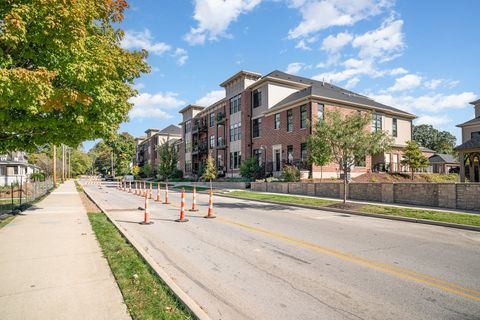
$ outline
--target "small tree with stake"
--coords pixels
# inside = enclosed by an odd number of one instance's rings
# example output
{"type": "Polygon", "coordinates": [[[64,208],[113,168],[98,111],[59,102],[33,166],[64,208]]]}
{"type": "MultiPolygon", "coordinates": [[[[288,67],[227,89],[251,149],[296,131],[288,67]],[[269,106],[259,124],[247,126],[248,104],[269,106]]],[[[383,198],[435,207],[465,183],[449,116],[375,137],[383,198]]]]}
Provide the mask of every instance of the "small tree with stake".
{"type": "Polygon", "coordinates": [[[402,165],[409,167],[411,172],[411,179],[414,180],[414,172],[418,169],[427,167],[429,164],[428,158],[422,154],[419,146],[416,141],[411,140],[407,142],[405,149],[404,159],[401,161],[402,165]]]}
{"type": "Polygon", "coordinates": [[[384,131],[371,132],[367,129],[371,119],[371,114],[363,112],[354,112],[347,115],[343,115],[337,110],[325,112],[325,119],[317,123],[314,131],[310,139],[310,148],[313,152],[314,156],[313,160],[323,160],[318,163],[323,163],[329,159],[338,164],[342,170],[344,175],[344,195],[343,202],[346,203],[346,193],[348,180],[347,176],[351,169],[355,163],[355,158],[359,156],[363,156],[367,154],[376,154],[387,151],[390,147],[392,141],[384,131]],[[322,156],[317,159],[314,157],[318,155],[322,156]]]}
{"type": "Polygon", "coordinates": [[[329,146],[324,139],[319,139],[317,135],[313,135],[308,141],[309,156],[309,160],[313,165],[320,166],[320,180],[323,180],[323,167],[332,161],[332,156],[331,151],[329,146]]]}
{"type": "Polygon", "coordinates": [[[158,172],[163,179],[165,180],[168,185],[168,177],[174,173],[177,167],[178,159],[178,155],[174,145],[167,140],[162,144],[158,148],[159,164],[157,168],[158,172]]]}
{"type": "Polygon", "coordinates": [[[212,180],[217,178],[218,174],[217,168],[216,168],[214,159],[210,154],[207,159],[205,169],[201,178],[205,180],[210,182],[210,189],[212,192],[212,180]]]}

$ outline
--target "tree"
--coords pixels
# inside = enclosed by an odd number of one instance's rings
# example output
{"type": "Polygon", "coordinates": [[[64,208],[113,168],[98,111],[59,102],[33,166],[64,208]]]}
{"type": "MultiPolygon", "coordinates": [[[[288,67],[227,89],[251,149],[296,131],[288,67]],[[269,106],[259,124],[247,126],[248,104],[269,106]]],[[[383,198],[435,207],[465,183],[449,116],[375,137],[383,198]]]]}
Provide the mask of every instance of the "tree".
{"type": "Polygon", "coordinates": [[[106,145],[109,146],[113,155],[114,162],[115,172],[120,175],[124,175],[129,173],[133,158],[134,158],[136,146],[135,145],[135,140],[133,136],[126,132],[120,133],[122,134],[117,134],[110,138],[105,140],[106,145]]]}
{"type": "Polygon", "coordinates": [[[112,169],[111,162],[111,157],[112,151],[110,147],[102,140],[93,146],[88,153],[92,157],[93,161],[93,168],[95,172],[104,175],[110,174],[112,169]]]}
{"type": "Polygon", "coordinates": [[[255,157],[250,157],[250,158],[242,162],[241,166],[240,167],[240,175],[245,178],[252,179],[250,180],[256,179],[260,174],[261,167],[258,164],[258,159],[255,157]]]}
{"type": "Polygon", "coordinates": [[[131,52],[121,48],[120,44],[124,35],[123,31],[115,27],[123,18],[123,12],[128,6],[125,0],[105,0],[59,1],[55,0],[33,1],[9,0],[0,2],[0,153],[13,150],[35,151],[37,146],[48,144],[76,146],[82,141],[111,136],[116,132],[120,123],[126,120],[132,105],[128,100],[138,93],[131,86],[141,73],[148,72],[149,68],[145,61],[147,55],[146,51],[131,52]]]}
{"type": "Polygon", "coordinates": [[[167,140],[158,147],[159,164],[157,169],[160,176],[168,182],[168,177],[172,175],[176,171],[178,162],[178,155],[174,144],[167,140]]]}
{"type": "Polygon", "coordinates": [[[201,178],[205,180],[210,182],[210,190],[212,190],[212,180],[216,179],[218,175],[218,173],[217,169],[215,165],[215,161],[211,154],[210,153],[207,159],[205,169],[203,174],[201,178]]]}
{"type": "Polygon", "coordinates": [[[131,170],[132,175],[135,177],[137,177],[139,175],[140,171],[140,167],[138,165],[134,165],[131,170]]]}
{"type": "Polygon", "coordinates": [[[150,164],[148,163],[144,163],[142,167],[140,169],[141,174],[145,177],[148,178],[152,175],[152,168],[150,164]]]}
{"type": "Polygon", "coordinates": [[[310,141],[312,150],[329,150],[332,160],[340,167],[343,172],[344,178],[344,197],[343,202],[346,203],[346,194],[348,179],[348,174],[358,158],[370,154],[372,155],[381,153],[386,151],[390,148],[392,141],[384,131],[371,132],[368,129],[371,122],[371,114],[364,112],[352,112],[347,115],[343,115],[337,110],[325,112],[325,120],[317,122],[310,141]]]}
{"type": "Polygon", "coordinates": [[[428,167],[429,163],[428,158],[421,153],[418,143],[412,140],[407,142],[407,146],[405,148],[404,159],[401,161],[402,165],[409,167],[411,172],[411,179],[414,180],[414,174],[415,170],[423,168],[428,167]]]}
{"type": "Polygon", "coordinates": [[[301,175],[300,171],[296,166],[290,165],[285,165],[282,171],[282,177],[284,181],[291,182],[296,182],[300,181],[301,175]]]}
{"type": "Polygon", "coordinates": [[[323,167],[332,161],[332,157],[331,150],[329,146],[324,139],[319,139],[317,135],[312,135],[307,144],[309,151],[309,160],[313,165],[320,166],[321,173],[320,180],[324,179],[323,178],[323,167]]]}
{"type": "MultiPolygon", "coordinates": [[[[70,157],[70,170],[72,177],[88,173],[91,169],[93,164],[93,160],[91,156],[84,152],[81,145],[76,148],[71,148],[70,157]]],[[[48,176],[52,175],[53,171],[53,154],[51,146],[46,146],[46,147],[38,149],[37,152],[28,154],[28,158],[29,162],[37,166],[43,170],[46,174],[48,176]]],[[[57,154],[57,161],[61,161],[61,154],[57,154]]],[[[61,170],[61,166],[57,166],[57,175],[61,170]]]]}
{"type": "Polygon", "coordinates": [[[433,150],[438,153],[447,154],[455,154],[454,148],[456,144],[456,137],[447,131],[440,131],[436,129],[431,125],[421,124],[423,125],[413,126],[412,139],[416,141],[419,145],[433,150]]]}

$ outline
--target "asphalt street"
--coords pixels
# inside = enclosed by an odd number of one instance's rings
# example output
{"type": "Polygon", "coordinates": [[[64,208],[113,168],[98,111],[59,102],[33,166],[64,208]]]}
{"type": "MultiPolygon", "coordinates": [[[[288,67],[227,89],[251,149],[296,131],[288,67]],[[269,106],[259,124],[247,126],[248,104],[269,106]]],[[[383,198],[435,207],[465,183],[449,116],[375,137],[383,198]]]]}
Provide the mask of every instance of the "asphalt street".
{"type": "MultiPolygon", "coordinates": [[[[213,206],[217,219],[204,219],[208,206],[208,194],[197,194],[198,212],[186,212],[187,223],[174,222],[180,215],[180,192],[171,190],[169,194],[170,205],[150,201],[150,216],[154,224],[145,226],[138,223],[143,220],[143,211],[136,209],[144,203],[141,197],[107,186],[84,185],[91,194],[128,233],[136,239],[182,289],[186,292],[214,319],[480,319],[480,233],[449,228],[373,218],[221,197],[215,197],[213,206]]],[[[186,193],[186,209],[191,207],[191,193],[186,193]]]]}

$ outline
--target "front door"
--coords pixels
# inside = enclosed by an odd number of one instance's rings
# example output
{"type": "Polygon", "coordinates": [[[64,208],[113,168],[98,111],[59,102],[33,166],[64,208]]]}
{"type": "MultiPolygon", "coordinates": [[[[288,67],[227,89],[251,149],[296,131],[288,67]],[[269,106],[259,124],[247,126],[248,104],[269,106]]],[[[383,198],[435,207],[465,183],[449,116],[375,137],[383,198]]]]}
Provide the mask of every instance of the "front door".
{"type": "Polygon", "coordinates": [[[281,146],[275,146],[271,149],[273,149],[273,171],[277,173],[281,171],[281,146]]]}

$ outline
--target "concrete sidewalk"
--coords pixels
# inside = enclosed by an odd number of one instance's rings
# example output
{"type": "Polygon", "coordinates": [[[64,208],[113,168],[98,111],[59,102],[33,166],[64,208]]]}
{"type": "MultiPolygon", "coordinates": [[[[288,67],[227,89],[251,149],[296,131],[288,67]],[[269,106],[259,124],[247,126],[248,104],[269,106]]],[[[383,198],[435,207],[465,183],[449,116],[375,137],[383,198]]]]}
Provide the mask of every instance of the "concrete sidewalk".
{"type": "Polygon", "coordinates": [[[120,291],[92,230],[83,204],[72,180],[64,183],[50,195],[0,230],[0,318],[5,319],[130,319],[120,291]]]}

